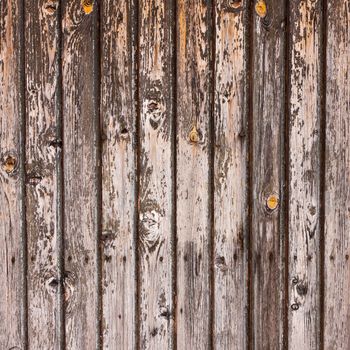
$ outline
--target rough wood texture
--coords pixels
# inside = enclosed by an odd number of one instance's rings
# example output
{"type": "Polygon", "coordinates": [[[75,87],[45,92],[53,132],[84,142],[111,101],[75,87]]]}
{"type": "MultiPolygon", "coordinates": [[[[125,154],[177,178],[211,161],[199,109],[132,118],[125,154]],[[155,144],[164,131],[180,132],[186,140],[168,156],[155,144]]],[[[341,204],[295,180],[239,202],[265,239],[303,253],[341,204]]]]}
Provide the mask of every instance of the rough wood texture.
{"type": "Polygon", "coordinates": [[[350,90],[348,81],[350,65],[350,8],[347,0],[126,0],[5,0],[0,2],[0,313],[0,348],[6,350],[59,349],[66,350],[121,349],[239,349],[348,350],[350,346],[350,265],[350,189],[350,90]]]}
{"type": "Polygon", "coordinates": [[[173,202],[173,175],[172,168],[173,156],[172,73],[172,37],[171,33],[172,23],[172,1],[146,0],[139,3],[139,94],[140,121],[139,126],[139,206],[139,298],[140,316],[139,345],[141,349],[171,349],[173,342],[173,323],[174,319],[173,288],[173,257],[172,250],[174,213],[173,202]]]}
{"type": "Polygon", "coordinates": [[[22,226],[22,214],[21,210],[22,186],[20,159],[21,155],[21,113],[23,113],[21,106],[20,63],[20,6],[20,2],[16,0],[0,1],[0,159],[1,163],[0,174],[0,272],[1,279],[0,288],[1,301],[0,306],[0,349],[19,349],[25,346],[25,337],[21,315],[23,302],[23,294],[21,277],[23,266],[22,256],[24,248],[21,244],[22,226]]]}
{"type": "Polygon", "coordinates": [[[326,150],[325,155],[326,159],[325,192],[325,286],[324,290],[325,298],[324,339],[325,349],[335,349],[344,350],[350,348],[350,306],[349,301],[350,279],[350,238],[349,234],[350,228],[350,123],[349,115],[350,109],[350,86],[349,82],[350,68],[350,11],[349,2],[345,0],[338,1],[330,0],[328,4],[327,53],[327,64],[326,127],[326,150]]]}
{"type": "Polygon", "coordinates": [[[134,349],[136,329],[135,319],[136,301],[135,257],[136,253],[135,238],[135,189],[136,173],[135,130],[136,126],[135,91],[135,44],[134,40],[135,22],[132,9],[133,1],[119,2],[109,0],[104,2],[102,9],[102,16],[107,19],[101,23],[102,28],[101,53],[102,58],[101,95],[101,108],[103,143],[102,154],[102,235],[103,250],[102,259],[103,311],[103,343],[105,349],[134,349]]]}
{"type": "Polygon", "coordinates": [[[320,145],[320,89],[320,62],[319,58],[321,39],[320,35],[321,1],[313,1],[295,1],[290,3],[290,68],[289,151],[289,267],[289,311],[289,328],[288,341],[290,349],[319,349],[319,313],[320,307],[319,296],[320,230],[319,216],[320,212],[320,159],[319,155],[320,145]]]}
{"type": "Polygon", "coordinates": [[[211,52],[210,37],[211,9],[207,2],[194,2],[187,0],[179,0],[177,4],[177,118],[177,245],[177,306],[176,310],[177,332],[177,345],[179,349],[191,348],[206,349],[210,347],[211,328],[210,319],[210,310],[211,284],[210,275],[211,263],[210,259],[211,225],[211,211],[209,202],[211,189],[210,182],[210,148],[212,144],[210,127],[211,109],[211,73],[210,60],[211,52]]]}
{"type": "Polygon", "coordinates": [[[240,1],[229,4],[226,0],[221,0],[216,3],[215,14],[216,33],[215,94],[215,108],[214,112],[215,122],[215,152],[214,175],[215,187],[214,198],[215,246],[214,250],[215,276],[214,308],[215,312],[214,321],[214,345],[216,349],[244,349],[246,345],[247,277],[247,248],[245,239],[247,226],[247,178],[246,174],[247,164],[247,121],[245,117],[244,99],[246,70],[246,48],[244,24],[244,11],[246,4],[240,1]]]}
{"type": "Polygon", "coordinates": [[[57,253],[57,231],[56,212],[57,208],[56,159],[56,152],[60,152],[60,142],[56,138],[56,120],[58,116],[58,102],[57,98],[58,78],[58,27],[57,18],[58,2],[49,7],[48,1],[25,1],[26,21],[25,25],[26,93],[26,137],[27,209],[27,232],[29,261],[28,266],[28,316],[30,320],[28,327],[29,349],[52,349],[58,346],[59,342],[56,324],[58,311],[57,294],[58,290],[57,253]]]}
{"type": "Polygon", "coordinates": [[[95,46],[93,40],[95,27],[94,15],[98,8],[95,2],[91,8],[84,8],[80,1],[70,0],[65,2],[63,13],[63,46],[62,61],[63,69],[62,84],[63,88],[64,164],[64,213],[65,257],[66,345],[66,349],[94,349],[99,341],[98,336],[99,330],[97,326],[98,321],[97,314],[98,308],[97,281],[97,249],[96,245],[99,233],[97,212],[99,208],[98,197],[98,164],[97,145],[98,137],[96,127],[96,98],[98,92],[95,86],[95,46]]]}
{"type": "MultiPolygon", "coordinates": [[[[281,159],[283,152],[281,152],[281,134],[283,130],[282,120],[284,113],[284,37],[284,1],[276,0],[268,0],[266,4],[266,14],[263,7],[255,6],[253,37],[253,68],[252,77],[253,81],[252,122],[252,161],[251,165],[253,200],[251,231],[252,250],[253,296],[252,308],[253,312],[253,343],[256,349],[278,349],[282,347],[283,325],[283,296],[281,292],[283,288],[283,236],[281,231],[279,218],[280,210],[281,166],[281,159]]],[[[256,6],[265,2],[257,1],[256,6]]]]}

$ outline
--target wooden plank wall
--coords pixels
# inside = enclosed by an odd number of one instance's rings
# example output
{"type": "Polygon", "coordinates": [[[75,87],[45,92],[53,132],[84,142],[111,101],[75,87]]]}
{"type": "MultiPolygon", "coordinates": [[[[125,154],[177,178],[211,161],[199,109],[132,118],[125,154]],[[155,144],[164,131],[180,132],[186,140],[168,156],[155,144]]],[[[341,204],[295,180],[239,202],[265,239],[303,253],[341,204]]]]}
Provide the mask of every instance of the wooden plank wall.
{"type": "Polygon", "coordinates": [[[5,0],[0,2],[0,296],[0,349],[72,349],[247,349],[350,350],[350,87],[350,8],[348,0],[31,0],[5,0]]]}

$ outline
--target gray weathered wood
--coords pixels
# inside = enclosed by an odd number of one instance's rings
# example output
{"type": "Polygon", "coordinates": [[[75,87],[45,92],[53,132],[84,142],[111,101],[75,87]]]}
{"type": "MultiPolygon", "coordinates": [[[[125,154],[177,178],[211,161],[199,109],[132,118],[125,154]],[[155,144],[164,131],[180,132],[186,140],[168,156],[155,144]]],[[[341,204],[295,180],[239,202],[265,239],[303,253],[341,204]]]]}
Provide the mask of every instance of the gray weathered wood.
{"type": "Polygon", "coordinates": [[[320,31],[321,1],[310,1],[291,1],[289,10],[290,16],[290,68],[289,151],[289,204],[288,208],[289,216],[289,302],[288,306],[289,324],[288,344],[290,349],[319,349],[319,316],[320,304],[319,299],[320,227],[319,217],[320,211],[320,160],[319,156],[320,144],[320,72],[321,67],[319,57],[321,41],[320,31]]]}
{"type": "Polygon", "coordinates": [[[349,302],[350,294],[350,262],[349,258],[350,252],[350,125],[349,113],[350,109],[350,86],[349,82],[350,68],[350,11],[349,2],[345,0],[329,0],[328,5],[327,50],[327,80],[326,109],[325,192],[325,279],[324,294],[325,298],[324,335],[324,349],[331,349],[344,350],[350,348],[350,306],[349,302]]]}
{"type": "Polygon", "coordinates": [[[21,152],[23,151],[21,145],[23,135],[21,133],[23,112],[21,103],[23,98],[20,81],[21,63],[21,50],[20,46],[21,40],[21,13],[20,1],[14,0],[0,1],[0,160],[1,164],[0,173],[0,271],[1,280],[0,287],[1,300],[0,305],[0,349],[19,349],[24,348],[26,342],[25,327],[23,323],[23,299],[25,295],[22,289],[22,271],[25,266],[22,260],[23,252],[22,238],[23,228],[23,214],[21,204],[23,198],[22,185],[21,152]]]}
{"type": "Polygon", "coordinates": [[[5,350],[56,349],[78,350],[101,349],[325,349],[348,350],[350,346],[349,266],[350,246],[350,151],[349,130],[350,8],[347,0],[213,0],[203,1],[181,0],[63,0],[8,0],[0,2],[0,243],[0,348],[5,350]]]}
{"type": "Polygon", "coordinates": [[[102,78],[101,85],[101,110],[103,139],[102,158],[102,231],[103,252],[102,256],[103,316],[103,349],[135,349],[136,325],[135,321],[136,299],[135,259],[136,252],[135,237],[135,210],[136,202],[135,198],[136,160],[135,135],[136,123],[135,82],[135,46],[134,37],[135,19],[133,15],[133,1],[119,2],[108,0],[103,3],[101,16],[106,19],[101,22],[102,29],[101,34],[102,78]]]}
{"type": "Polygon", "coordinates": [[[57,348],[59,342],[56,324],[58,312],[57,294],[58,290],[57,252],[57,229],[56,212],[57,208],[56,157],[56,152],[60,152],[60,143],[56,138],[56,120],[59,116],[57,95],[58,79],[58,3],[50,3],[43,1],[25,1],[26,18],[25,29],[26,115],[26,141],[27,205],[28,272],[28,316],[30,320],[28,324],[29,349],[50,349],[57,348]]]}
{"type": "Polygon", "coordinates": [[[211,335],[210,312],[211,282],[210,275],[211,263],[210,259],[211,223],[210,195],[211,189],[210,180],[210,162],[211,132],[210,128],[211,108],[211,72],[210,61],[211,51],[210,38],[211,9],[207,2],[195,2],[187,0],[179,0],[177,4],[177,155],[177,302],[176,314],[177,344],[179,349],[206,349],[210,347],[211,335]]]}
{"type": "Polygon", "coordinates": [[[252,44],[254,53],[252,79],[253,88],[252,113],[252,147],[251,173],[252,179],[252,201],[253,199],[251,230],[252,250],[252,265],[253,301],[251,306],[253,314],[253,346],[260,349],[282,349],[283,325],[283,262],[282,258],[283,250],[283,236],[280,230],[279,213],[280,213],[281,163],[281,135],[283,128],[281,121],[284,115],[284,61],[284,12],[285,2],[278,0],[256,1],[254,17],[253,39],[252,44]],[[263,3],[267,6],[265,12],[263,3]]]}
{"type": "Polygon", "coordinates": [[[247,248],[245,239],[247,226],[247,178],[246,174],[247,164],[247,121],[245,117],[245,97],[246,57],[246,35],[244,27],[244,10],[248,4],[240,1],[230,4],[226,1],[222,0],[217,2],[215,12],[216,36],[215,92],[215,149],[214,178],[215,182],[214,203],[215,242],[214,255],[215,271],[214,314],[214,344],[216,349],[244,349],[247,344],[246,332],[247,316],[247,248]]]}
{"type": "Polygon", "coordinates": [[[139,133],[139,203],[139,302],[140,306],[139,325],[139,345],[141,349],[171,349],[173,345],[174,334],[173,321],[174,306],[173,301],[173,226],[174,218],[173,195],[173,155],[172,72],[172,1],[153,0],[149,1],[139,1],[139,34],[140,38],[139,47],[139,106],[140,110],[139,133]]]}
{"type": "Polygon", "coordinates": [[[98,255],[96,244],[99,235],[98,218],[99,213],[98,192],[98,141],[96,116],[96,97],[98,93],[98,88],[95,84],[95,57],[94,30],[97,7],[96,3],[86,2],[85,8],[80,1],[66,0],[63,12],[63,50],[62,54],[63,116],[64,137],[63,142],[64,172],[64,194],[65,276],[66,348],[74,350],[83,349],[95,349],[99,340],[98,336],[99,330],[97,326],[98,297],[97,293],[98,255]]]}

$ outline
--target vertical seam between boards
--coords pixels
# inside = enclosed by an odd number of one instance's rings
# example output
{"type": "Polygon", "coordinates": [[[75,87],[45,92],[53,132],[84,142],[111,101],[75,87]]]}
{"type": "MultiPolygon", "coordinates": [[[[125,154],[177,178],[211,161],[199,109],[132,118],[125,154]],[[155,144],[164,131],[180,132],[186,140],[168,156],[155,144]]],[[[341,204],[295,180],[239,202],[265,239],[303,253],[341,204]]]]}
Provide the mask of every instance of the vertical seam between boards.
{"type": "Polygon", "coordinates": [[[324,350],[324,339],[325,315],[324,317],[325,308],[324,304],[325,300],[325,206],[326,174],[326,118],[327,80],[327,46],[328,12],[327,10],[328,0],[321,0],[321,18],[320,22],[321,32],[321,43],[319,53],[320,67],[320,84],[319,88],[320,108],[320,141],[319,148],[320,170],[319,174],[320,178],[320,196],[319,200],[320,210],[320,220],[319,261],[320,261],[318,274],[320,291],[319,296],[319,344],[320,350],[324,350]]]}
{"type": "Polygon", "coordinates": [[[23,348],[27,349],[29,345],[28,330],[28,288],[27,284],[28,264],[27,239],[26,201],[27,197],[26,188],[26,114],[26,72],[25,65],[26,61],[25,56],[25,0],[20,0],[18,3],[19,23],[18,27],[19,31],[19,86],[19,92],[20,128],[19,132],[20,136],[19,148],[20,166],[20,179],[21,187],[20,191],[21,203],[20,216],[21,214],[21,237],[20,250],[22,266],[21,273],[21,290],[22,294],[21,317],[21,332],[23,348]]]}

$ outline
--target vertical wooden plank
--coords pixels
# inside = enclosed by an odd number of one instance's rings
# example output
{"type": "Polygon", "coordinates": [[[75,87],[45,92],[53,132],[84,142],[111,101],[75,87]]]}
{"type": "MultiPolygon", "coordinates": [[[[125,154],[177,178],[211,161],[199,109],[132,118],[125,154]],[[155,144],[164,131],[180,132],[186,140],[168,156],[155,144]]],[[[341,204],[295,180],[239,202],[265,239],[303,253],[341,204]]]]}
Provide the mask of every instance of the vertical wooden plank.
{"type": "Polygon", "coordinates": [[[142,0],[139,3],[139,96],[140,112],[139,135],[140,139],[139,180],[139,290],[140,314],[140,349],[171,349],[173,345],[173,277],[172,272],[173,252],[173,176],[172,172],[173,160],[173,127],[172,104],[172,59],[171,55],[173,42],[171,30],[172,26],[172,1],[142,0]]]}
{"type": "Polygon", "coordinates": [[[27,207],[28,269],[28,329],[29,349],[52,349],[58,346],[59,342],[56,324],[58,310],[57,295],[59,282],[58,278],[57,223],[56,218],[57,204],[56,152],[60,152],[61,142],[56,139],[56,121],[59,117],[57,93],[58,79],[58,2],[39,1],[25,1],[25,8],[26,17],[25,30],[26,90],[27,132],[26,145],[27,199],[26,203],[27,207]]]}
{"type": "Polygon", "coordinates": [[[349,303],[350,275],[349,257],[350,253],[350,169],[350,122],[349,118],[350,106],[349,102],[350,94],[349,76],[350,72],[350,11],[349,2],[345,0],[338,1],[328,0],[327,54],[326,77],[327,84],[326,107],[325,199],[325,286],[324,291],[325,301],[324,308],[325,312],[324,323],[324,349],[335,349],[344,350],[350,348],[350,307],[349,303]]]}
{"type": "Polygon", "coordinates": [[[320,46],[320,31],[321,1],[313,1],[296,1],[290,2],[290,60],[289,151],[289,277],[288,283],[289,287],[289,326],[288,343],[290,349],[319,349],[319,295],[320,233],[319,217],[320,211],[320,160],[319,156],[320,114],[320,64],[319,60],[320,46]]]}
{"type": "Polygon", "coordinates": [[[219,0],[216,5],[215,16],[216,34],[215,93],[214,111],[215,123],[215,152],[214,175],[215,186],[214,197],[215,209],[214,213],[215,233],[215,246],[214,253],[215,269],[214,344],[216,349],[246,349],[247,273],[246,219],[247,215],[247,188],[246,184],[247,154],[245,107],[246,53],[247,47],[245,40],[246,36],[244,25],[244,10],[247,5],[244,1],[231,2],[226,0],[219,0]]]}
{"type": "Polygon", "coordinates": [[[62,62],[63,66],[62,75],[63,118],[64,135],[63,139],[64,175],[64,211],[65,253],[66,345],[66,349],[92,349],[99,348],[99,334],[97,313],[99,307],[97,278],[98,274],[98,259],[97,242],[99,231],[98,214],[99,216],[98,189],[98,118],[96,108],[98,101],[98,88],[95,83],[96,73],[96,46],[94,42],[95,38],[97,6],[96,2],[68,0],[64,3],[63,18],[63,43],[62,62]]]}
{"type": "Polygon", "coordinates": [[[284,14],[285,2],[278,0],[257,0],[255,4],[253,39],[253,70],[252,133],[252,157],[251,162],[253,201],[251,230],[252,253],[253,261],[252,265],[253,281],[252,289],[253,297],[252,303],[253,317],[253,347],[261,349],[282,349],[283,323],[283,262],[282,258],[283,250],[283,233],[280,229],[279,213],[280,209],[282,164],[281,137],[283,130],[282,120],[284,116],[284,65],[285,61],[284,52],[284,14]]]}
{"type": "Polygon", "coordinates": [[[25,313],[23,300],[25,296],[25,291],[22,287],[22,279],[25,262],[23,258],[23,223],[22,219],[24,214],[22,205],[23,193],[23,163],[22,158],[23,146],[23,116],[21,72],[22,68],[21,47],[22,35],[21,31],[22,9],[21,2],[16,0],[0,1],[0,159],[1,163],[0,176],[0,273],[2,279],[0,286],[1,301],[0,306],[0,349],[24,348],[26,343],[25,326],[23,317],[25,313]]]}
{"type": "Polygon", "coordinates": [[[102,151],[102,199],[102,216],[103,268],[102,272],[103,288],[103,344],[105,349],[134,349],[136,329],[135,318],[136,301],[135,258],[136,249],[135,244],[135,171],[136,163],[135,130],[136,126],[135,93],[135,46],[134,37],[135,19],[133,15],[133,1],[117,2],[110,0],[105,0],[102,7],[101,20],[101,50],[102,62],[101,111],[104,140],[102,151]]]}
{"type": "Polygon", "coordinates": [[[211,132],[210,128],[211,108],[211,95],[210,91],[212,80],[210,63],[211,49],[211,35],[210,26],[212,13],[210,3],[205,1],[196,2],[185,0],[178,0],[177,7],[177,119],[177,244],[177,306],[176,310],[177,330],[177,345],[179,349],[209,349],[211,340],[210,307],[211,287],[210,269],[211,231],[210,180],[210,162],[211,132]]]}

